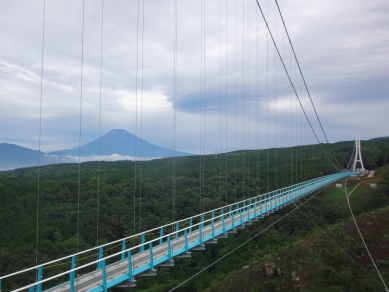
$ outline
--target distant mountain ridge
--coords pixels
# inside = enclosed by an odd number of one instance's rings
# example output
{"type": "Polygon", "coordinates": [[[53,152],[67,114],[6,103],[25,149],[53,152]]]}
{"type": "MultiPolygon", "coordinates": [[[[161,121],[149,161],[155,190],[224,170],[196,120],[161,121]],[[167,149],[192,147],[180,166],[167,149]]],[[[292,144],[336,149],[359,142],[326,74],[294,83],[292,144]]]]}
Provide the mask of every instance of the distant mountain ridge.
{"type": "Polygon", "coordinates": [[[381,137],[373,138],[367,141],[383,140],[389,140],[389,136],[385,137],[381,137]]]}
{"type": "Polygon", "coordinates": [[[177,156],[189,156],[194,154],[177,151],[174,154],[174,150],[158,146],[141,139],[123,129],[114,129],[97,139],[78,147],[46,153],[40,151],[40,162],[39,159],[39,151],[30,149],[13,144],[7,143],[0,143],[0,171],[5,170],[9,170],[24,167],[28,167],[42,165],[77,162],[80,154],[81,161],[89,161],[98,160],[100,155],[101,160],[121,160],[126,159],[130,160],[135,158],[140,159],[153,159],[177,156]]]}
{"type": "Polygon", "coordinates": [[[73,162],[68,158],[56,156],[52,156],[45,153],[19,146],[14,144],[6,143],[0,143],[0,171],[14,169],[24,167],[28,167],[42,165],[61,163],[69,162],[73,162]]]}

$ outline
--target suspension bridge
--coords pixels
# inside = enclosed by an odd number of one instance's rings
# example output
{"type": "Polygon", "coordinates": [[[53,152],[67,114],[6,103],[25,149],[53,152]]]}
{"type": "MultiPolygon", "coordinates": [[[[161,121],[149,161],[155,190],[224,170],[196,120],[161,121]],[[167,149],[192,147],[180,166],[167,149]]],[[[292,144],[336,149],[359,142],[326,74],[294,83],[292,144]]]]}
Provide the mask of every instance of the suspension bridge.
{"type": "MultiPolygon", "coordinates": [[[[353,168],[340,169],[333,160],[334,154],[318,153],[326,162],[319,176],[268,192],[254,195],[248,195],[242,200],[224,206],[182,219],[105,244],[9,274],[0,276],[0,291],[3,284],[14,278],[35,278],[30,284],[20,286],[12,291],[88,291],[92,292],[103,291],[113,287],[135,287],[135,276],[153,276],[157,274],[157,268],[174,266],[174,258],[191,258],[191,252],[204,250],[207,244],[213,244],[247,226],[308,195],[318,192],[337,181],[364,171],[362,161],[359,135],[357,138],[353,168]],[[128,242],[136,238],[140,244],[127,246],[128,242]],[[56,267],[54,272],[45,273],[49,267],[56,267]],[[357,169],[357,162],[362,166],[357,169]],[[77,264],[82,258],[82,265],[77,264]]],[[[238,94],[235,84],[235,111],[234,115],[236,128],[237,105],[242,103],[243,150],[250,147],[249,135],[250,127],[249,117],[253,103],[258,109],[261,103],[255,104],[254,99],[261,94],[259,78],[264,77],[267,90],[265,103],[266,116],[265,138],[269,149],[269,135],[274,134],[274,148],[281,148],[296,145],[329,143],[315,108],[277,2],[275,12],[283,23],[282,34],[283,39],[272,30],[269,18],[258,1],[252,1],[255,5],[242,7],[243,19],[249,16],[249,6],[255,12],[252,16],[257,26],[255,34],[255,45],[252,49],[255,61],[253,65],[249,53],[250,45],[244,47],[245,42],[250,39],[243,23],[243,47],[242,51],[243,83],[242,92],[238,94]],[[260,35],[258,23],[260,19],[267,39],[267,77],[261,76],[259,67],[259,47],[260,35]],[[281,108],[282,115],[269,113],[269,99],[272,95],[276,106],[281,108]],[[250,65],[256,66],[250,77],[250,65]],[[296,136],[305,135],[298,143],[296,136]],[[282,133],[280,137],[276,137],[278,129],[282,133]],[[290,46],[285,50],[285,40],[290,46]],[[291,61],[296,61],[292,69],[291,61]],[[269,56],[269,43],[272,49],[269,56]],[[277,100],[279,94],[283,99],[277,100]]],[[[200,158],[208,153],[205,148],[206,116],[206,57],[205,1],[201,1],[201,37],[200,80],[202,111],[200,142],[200,158]]],[[[174,111],[173,148],[176,152],[177,131],[176,108],[177,90],[180,86],[177,79],[177,0],[173,4],[174,33],[174,85],[172,90],[174,111]]],[[[226,90],[225,121],[226,154],[227,153],[228,109],[227,105],[228,75],[222,87],[220,74],[220,122],[220,146],[222,138],[222,112],[221,91],[226,90]]],[[[226,44],[223,49],[228,50],[228,28],[226,15],[223,28],[220,20],[220,71],[222,61],[226,63],[227,76],[227,58],[222,60],[222,28],[225,33],[226,44]]],[[[139,78],[143,62],[143,54],[136,65],[136,97],[143,80],[139,78]]],[[[137,43],[143,34],[141,18],[142,12],[138,0],[137,43]]],[[[234,34],[235,50],[237,45],[236,16],[236,0],[235,3],[235,23],[234,34]]],[[[258,134],[261,121],[257,118],[255,125],[258,134]]],[[[222,13],[228,14],[228,6],[220,10],[220,19],[222,13]]],[[[175,158],[173,156],[173,174],[176,175],[175,158]]],[[[42,49],[42,69],[41,82],[43,79],[43,46],[42,49]]],[[[203,177],[205,172],[202,164],[200,171],[203,177]]],[[[236,60],[237,54],[236,49],[234,69],[237,70],[236,60]]],[[[234,84],[239,73],[234,72],[234,84]]],[[[80,128],[82,111],[80,107],[80,128]]],[[[243,163],[243,176],[246,171],[243,163]]],[[[237,137],[235,132],[235,151],[237,137]]]]}
{"type": "Polygon", "coordinates": [[[58,282],[58,279],[69,279],[64,283],[45,290],[46,291],[105,291],[112,287],[135,287],[135,276],[151,276],[156,275],[156,268],[174,265],[174,257],[181,258],[190,257],[190,250],[205,250],[205,244],[216,244],[219,238],[226,238],[229,233],[236,233],[236,229],[242,228],[278,210],[303,197],[320,190],[334,182],[352,175],[360,174],[360,171],[348,171],[323,177],[304,182],[213,210],[138,234],[104,245],[75,254],[34,267],[2,277],[1,280],[33,272],[38,271],[36,282],[13,291],[43,291],[42,286],[52,282],[58,282]],[[43,278],[43,269],[50,266],[61,265],[65,262],[69,262],[68,269],[53,276],[43,278]],[[98,253],[98,259],[92,258],[90,262],[77,267],[76,258],[98,253]],[[141,244],[126,249],[126,241],[133,237],[141,237],[141,244]],[[104,256],[104,249],[108,249],[121,242],[121,250],[108,256],[104,256]],[[169,229],[171,224],[175,232],[164,234],[164,229],[169,229]],[[159,233],[159,236],[155,236],[155,232],[159,233]],[[82,272],[82,276],[76,276],[82,272]]]}

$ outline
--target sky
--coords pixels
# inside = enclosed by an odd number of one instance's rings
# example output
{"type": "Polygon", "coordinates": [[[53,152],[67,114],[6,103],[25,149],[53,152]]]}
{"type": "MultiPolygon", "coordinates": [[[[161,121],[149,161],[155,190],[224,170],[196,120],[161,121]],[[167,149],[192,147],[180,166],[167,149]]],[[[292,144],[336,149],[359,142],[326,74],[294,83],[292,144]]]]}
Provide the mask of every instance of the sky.
{"type": "Polygon", "coordinates": [[[355,139],[355,131],[361,131],[362,140],[389,135],[389,2],[382,0],[361,1],[278,0],[279,5],[314,105],[314,109],[305,88],[274,1],[268,0],[259,2],[285,66],[281,62],[256,2],[252,0],[235,1],[177,1],[176,9],[173,0],[123,1],[61,0],[43,1],[17,0],[0,2],[0,141],[46,152],[77,147],[93,140],[115,128],[122,128],[156,145],[197,154],[272,147],[279,147],[321,142],[335,142],[355,139]],[[316,117],[317,112],[325,135],[316,117]]]}

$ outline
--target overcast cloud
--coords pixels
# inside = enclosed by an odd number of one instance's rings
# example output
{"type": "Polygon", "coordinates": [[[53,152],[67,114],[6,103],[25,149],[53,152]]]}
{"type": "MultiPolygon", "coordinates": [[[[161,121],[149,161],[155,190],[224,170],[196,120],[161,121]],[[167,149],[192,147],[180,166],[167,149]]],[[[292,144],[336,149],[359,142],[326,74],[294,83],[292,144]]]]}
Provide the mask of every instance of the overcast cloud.
{"type": "MultiPolygon", "coordinates": [[[[176,108],[177,150],[195,153],[210,153],[245,148],[262,148],[315,142],[277,56],[255,1],[223,1],[220,12],[219,1],[206,1],[201,14],[201,1],[178,1],[177,20],[177,48],[176,97],[174,102],[174,1],[149,0],[139,7],[139,22],[137,1],[116,0],[104,2],[101,104],[101,135],[116,127],[123,128],[158,146],[173,148],[173,133],[174,103],[176,108]]],[[[278,0],[280,7],[316,108],[330,142],[355,139],[355,131],[360,130],[362,139],[389,136],[389,1],[278,0]]],[[[17,0],[0,2],[0,105],[0,142],[12,143],[38,150],[41,82],[43,1],[17,0]]],[[[46,2],[46,10],[43,64],[41,150],[46,152],[78,146],[80,119],[82,31],[82,0],[54,0],[46,2]]],[[[99,136],[100,108],[101,1],[85,0],[84,44],[83,51],[81,144],[87,143],[99,136]]],[[[261,0],[261,5],[301,101],[321,142],[325,142],[296,66],[274,2],[261,0]]]]}

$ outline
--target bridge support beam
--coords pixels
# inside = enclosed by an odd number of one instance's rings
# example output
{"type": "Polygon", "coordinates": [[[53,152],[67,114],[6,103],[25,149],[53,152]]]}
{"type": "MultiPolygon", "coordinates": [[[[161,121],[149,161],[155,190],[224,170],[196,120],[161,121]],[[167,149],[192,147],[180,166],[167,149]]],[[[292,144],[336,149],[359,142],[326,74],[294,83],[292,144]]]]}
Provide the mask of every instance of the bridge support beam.
{"type": "Polygon", "coordinates": [[[200,245],[191,249],[193,251],[201,251],[205,250],[205,245],[203,244],[200,245]]]}
{"type": "Polygon", "coordinates": [[[120,284],[115,286],[115,287],[120,288],[131,288],[136,287],[136,284],[135,280],[130,281],[129,279],[128,281],[126,281],[120,284]]]}
{"type": "Polygon", "coordinates": [[[181,254],[176,256],[175,258],[182,259],[192,258],[191,257],[191,253],[189,252],[185,252],[181,254]]]}
{"type": "Polygon", "coordinates": [[[157,270],[153,269],[154,270],[148,270],[138,275],[138,276],[147,277],[153,276],[157,276],[157,270]]]}
{"type": "Polygon", "coordinates": [[[166,261],[166,262],[159,264],[158,267],[173,267],[174,265],[174,261],[166,261]]]}

